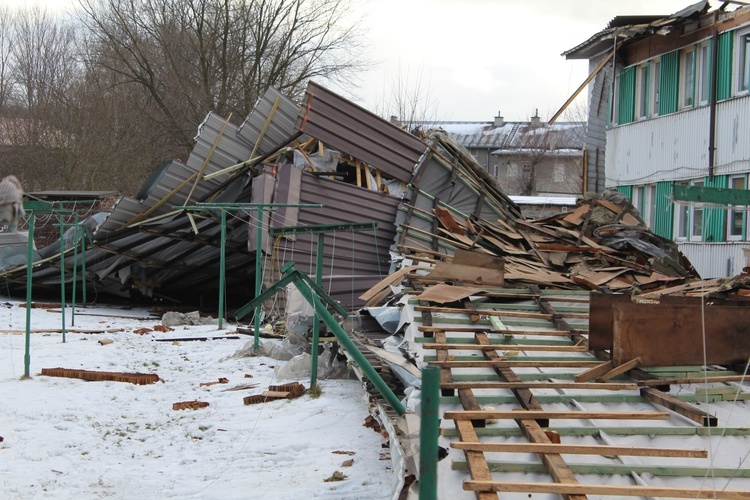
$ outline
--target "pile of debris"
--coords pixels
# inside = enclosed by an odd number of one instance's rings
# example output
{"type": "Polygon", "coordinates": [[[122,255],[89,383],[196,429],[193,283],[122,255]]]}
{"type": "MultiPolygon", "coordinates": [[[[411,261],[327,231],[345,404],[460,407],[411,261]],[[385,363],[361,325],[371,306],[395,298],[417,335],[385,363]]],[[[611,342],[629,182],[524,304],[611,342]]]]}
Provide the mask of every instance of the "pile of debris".
{"type": "MultiPolygon", "coordinates": [[[[495,285],[502,285],[501,281],[520,284],[524,283],[567,289],[577,288],[634,293],[678,285],[697,278],[697,273],[672,242],[650,232],[628,200],[617,194],[608,193],[602,196],[590,194],[579,200],[577,210],[540,220],[528,221],[520,218],[508,223],[500,219],[492,221],[473,215],[462,220],[457,217],[455,211],[438,206],[434,207],[432,215],[438,230],[428,234],[447,246],[504,258],[504,276],[495,279],[495,285]]],[[[438,262],[453,260],[451,255],[410,247],[407,255],[416,260],[433,262],[445,269],[445,265],[438,262]]]]}

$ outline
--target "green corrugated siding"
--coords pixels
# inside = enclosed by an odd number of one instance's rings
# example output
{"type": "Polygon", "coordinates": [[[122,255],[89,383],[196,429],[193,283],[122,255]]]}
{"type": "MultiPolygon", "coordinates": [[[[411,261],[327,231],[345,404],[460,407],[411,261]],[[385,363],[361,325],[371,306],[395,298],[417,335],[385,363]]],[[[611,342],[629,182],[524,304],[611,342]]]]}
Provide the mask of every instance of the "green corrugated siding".
{"type": "Polygon", "coordinates": [[[664,55],[661,59],[660,79],[659,86],[660,90],[659,99],[659,115],[663,115],[676,112],[678,108],[679,90],[679,52],[675,51],[664,55]]]}
{"type": "Polygon", "coordinates": [[[622,194],[628,197],[628,199],[632,200],[633,186],[618,186],[617,185],[616,190],[622,194]]]}
{"type": "MultiPolygon", "coordinates": [[[[726,210],[709,207],[705,207],[703,214],[703,230],[702,241],[712,241],[717,242],[726,240],[726,228],[727,214],[726,210]]],[[[707,187],[728,188],[728,176],[722,175],[720,176],[714,176],[713,182],[706,177],[703,184],[707,187]]]]}
{"type": "Polygon", "coordinates": [[[671,181],[661,181],[656,183],[656,208],[654,216],[653,232],[658,235],[668,239],[673,239],[674,213],[674,205],[671,200],[673,184],[675,184],[671,181]]]}
{"type": "Polygon", "coordinates": [[[634,119],[635,103],[635,66],[624,69],[620,72],[619,81],[618,104],[618,123],[621,124],[631,123],[634,119]]]}
{"type": "Polygon", "coordinates": [[[717,100],[728,99],[731,95],[732,72],[734,31],[729,31],[719,35],[718,48],[718,60],[717,83],[717,100]]]}

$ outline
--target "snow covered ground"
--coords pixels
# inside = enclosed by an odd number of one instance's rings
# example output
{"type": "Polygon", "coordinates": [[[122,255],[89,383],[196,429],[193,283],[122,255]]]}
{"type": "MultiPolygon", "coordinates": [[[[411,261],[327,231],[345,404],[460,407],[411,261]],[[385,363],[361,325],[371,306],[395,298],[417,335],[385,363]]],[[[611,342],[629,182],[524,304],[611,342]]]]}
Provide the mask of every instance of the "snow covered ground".
{"type": "MultiPolygon", "coordinates": [[[[220,331],[214,326],[181,326],[170,332],[132,333],[137,329],[161,324],[158,318],[143,320],[149,314],[145,311],[78,307],[74,327],[70,326],[70,308],[66,313],[68,329],[119,329],[123,331],[99,334],[69,333],[65,344],[60,333],[31,333],[31,379],[23,381],[25,310],[18,302],[4,300],[0,307],[0,437],[0,497],[5,498],[260,498],[290,498],[366,499],[389,498],[394,481],[385,437],[364,425],[370,409],[358,380],[321,380],[322,395],[245,406],[242,397],[263,392],[269,385],[290,382],[275,379],[273,367],[284,362],[264,357],[231,357],[251,339],[161,342],[155,340],[182,337],[220,337],[235,333],[231,325],[220,331]],[[58,367],[85,370],[155,373],[164,381],[142,386],[121,382],[93,382],[40,375],[41,369],[58,367]],[[173,411],[172,403],[194,400],[210,403],[207,409],[173,411]],[[254,389],[231,391],[225,390],[245,384],[258,384],[254,389]],[[347,477],[340,481],[325,481],[338,471],[347,477]],[[199,384],[217,381],[222,376],[229,383],[204,386],[199,384]],[[113,344],[100,345],[102,339],[113,339],[113,344]]],[[[58,310],[32,309],[31,330],[60,329],[61,315],[58,310]]],[[[308,387],[310,379],[297,380],[308,387]]]]}

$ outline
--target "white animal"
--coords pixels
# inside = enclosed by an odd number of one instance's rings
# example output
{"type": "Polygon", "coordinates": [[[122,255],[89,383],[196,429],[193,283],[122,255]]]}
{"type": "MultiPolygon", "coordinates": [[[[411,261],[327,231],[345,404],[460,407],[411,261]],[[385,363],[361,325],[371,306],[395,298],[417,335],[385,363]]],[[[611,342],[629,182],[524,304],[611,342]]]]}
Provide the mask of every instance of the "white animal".
{"type": "Polygon", "coordinates": [[[0,226],[7,226],[12,233],[17,230],[19,217],[25,216],[22,203],[23,189],[17,178],[13,175],[9,175],[0,181],[0,226]]]}

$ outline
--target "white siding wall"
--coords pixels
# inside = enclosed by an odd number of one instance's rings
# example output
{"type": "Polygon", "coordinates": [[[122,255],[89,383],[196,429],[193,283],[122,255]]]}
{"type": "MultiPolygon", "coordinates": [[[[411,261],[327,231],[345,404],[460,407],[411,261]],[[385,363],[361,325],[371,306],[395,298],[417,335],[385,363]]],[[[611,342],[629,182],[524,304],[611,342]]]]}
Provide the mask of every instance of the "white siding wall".
{"type": "Polygon", "coordinates": [[[688,258],[703,279],[735,276],[741,273],[746,261],[743,248],[750,248],[750,242],[726,242],[722,243],[678,243],[679,250],[688,258]]]}
{"type": "MultiPolygon", "coordinates": [[[[667,180],[689,179],[706,175],[708,171],[709,106],[702,107],[612,128],[607,133],[606,165],[607,185],[632,185],[667,180]]],[[[750,97],[740,97],[717,103],[715,174],[723,174],[750,171],[750,97]]]]}

